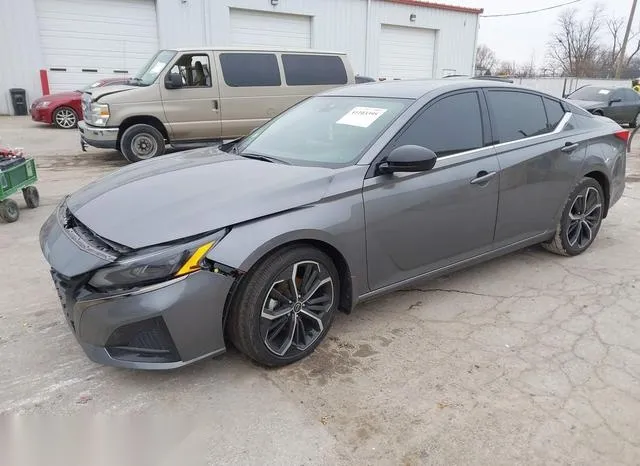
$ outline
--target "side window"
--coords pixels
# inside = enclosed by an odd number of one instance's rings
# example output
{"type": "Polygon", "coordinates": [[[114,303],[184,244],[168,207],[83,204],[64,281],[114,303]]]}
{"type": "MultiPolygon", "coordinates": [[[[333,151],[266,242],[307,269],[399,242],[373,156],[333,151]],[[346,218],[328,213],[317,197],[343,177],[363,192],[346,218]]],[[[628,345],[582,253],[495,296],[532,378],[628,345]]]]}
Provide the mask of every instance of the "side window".
{"type": "Polygon", "coordinates": [[[220,62],[225,83],[231,87],[281,86],[281,80],[276,55],[269,53],[220,53],[220,62]]]}
{"type": "Polygon", "coordinates": [[[633,102],[639,100],[640,100],[640,95],[639,97],[638,93],[631,89],[625,89],[623,90],[624,94],[624,100],[633,102]]]}
{"type": "Polygon", "coordinates": [[[291,86],[300,85],[333,85],[346,84],[348,80],[346,71],[343,62],[339,56],[317,55],[283,54],[282,59],[286,83],[291,86]]]}
{"type": "Polygon", "coordinates": [[[564,116],[565,112],[562,106],[559,102],[545,97],[543,98],[545,110],[546,112],[549,130],[551,131],[556,128],[558,124],[564,116]]]}
{"type": "Polygon", "coordinates": [[[406,145],[418,145],[431,149],[440,157],[483,147],[483,141],[481,115],[478,94],[474,92],[466,92],[445,97],[431,105],[416,118],[399,137],[395,146],[406,145]]]}
{"type": "Polygon", "coordinates": [[[184,87],[212,87],[211,76],[211,69],[208,55],[204,54],[183,54],[171,69],[170,73],[180,75],[184,87]]]}
{"type": "Polygon", "coordinates": [[[498,91],[490,90],[488,94],[488,102],[492,112],[494,135],[497,143],[504,143],[538,135],[549,132],[545,110],[541,96],[524,92],[512,91],[498,91]]]}

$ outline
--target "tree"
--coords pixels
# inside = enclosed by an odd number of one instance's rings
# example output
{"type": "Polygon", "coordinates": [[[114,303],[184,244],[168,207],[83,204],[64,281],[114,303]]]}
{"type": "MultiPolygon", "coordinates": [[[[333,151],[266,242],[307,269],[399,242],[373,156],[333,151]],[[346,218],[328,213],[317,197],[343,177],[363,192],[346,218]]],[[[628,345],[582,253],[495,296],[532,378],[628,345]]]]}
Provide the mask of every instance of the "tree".
{"type": "Polygon", "coordinates": [[[497,62],[496,56],[492,49],[491,49],[485,45],[478,46],[476,51],[475,66],[476,70],[483,73],[487,72],[491,73],[497,62]]]}
{"type": "Polygon", "coordinates": [[[599,39],[598,34],[602,26],[603,6],[597,3],[591,10],[588,16],[583,20],[579,19],[577,9],[569,9],[562,12],[558,19],[558,30],[553,34],[548,46],[548,53],[552,63],[561,68],[564,75],[579,77],[591,76],[598,67],[597,63],[600,53],[599,39]]]}
{"type": "MultiPolygon", "coordinates": [[[[612,78],[615,74],[617,63],[620,55],[626,19],[624,18],[610,18],[605,22],[609,44],[602,48],[598,62],[600,69],[599,77],[608,78],[612,78]]],[[[623,60],[623,74],[629,75],[631,71],[629,70],[630,64],[636,55],[640,50],[640,41],[638,32],[631,32],[628,43],[627,54],[623,60]]]]}
{"type": "Polygon", "coordinates": [[[500,76],[512,76],[516,74],[517,70],[517,65],[515,61],[503,61],[498,65],[496,74],[500,76]]]}

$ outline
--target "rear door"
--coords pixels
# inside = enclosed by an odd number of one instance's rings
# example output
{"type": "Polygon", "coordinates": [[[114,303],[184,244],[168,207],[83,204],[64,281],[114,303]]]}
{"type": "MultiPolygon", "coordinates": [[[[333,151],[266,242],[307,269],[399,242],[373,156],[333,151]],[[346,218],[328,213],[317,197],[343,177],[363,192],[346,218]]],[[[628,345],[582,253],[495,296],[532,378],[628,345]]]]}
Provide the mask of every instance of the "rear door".
{"type": "Polygon", "coordinates": [[[562,207],[573,185],[580,166],[586,154],[587,144],[577,130],[571,130],[570,113],[566,113],[559,101],[531,92],[503,88],[497,89],[487,89],[485,93],[490,111],[495,147],[501,171],[500,186],[500,197],[495,236],[495,248],[526,240],[553,230],[556,224],[556,215],[562,207]]]}
{"type": "Polygon", "coordinates": [[[221,135],[218,83],[212,58],[212,52],[202,52],[181,53],[167,72],[179,75],[182,82],[182,87],[175,89],[168,89],[165,85],[163,76],[159,82],[165,115],[171,132],[171,141],[194,141],[219,139],[221,135]]]}
{"type": "Polygon", "coordinates": [[[620,89],[622,97],[622,106],[624,114],[621,120],[622,123],[632,123],[636,122],[636,119],[640,110],[640,95],[632,89],[622,88],[624,89],[620,89]]]}
{"type": "Polygon", "coordinates": [[[397,173],[393,175],[375,175],[365,180],[363,194],[365,209],[369,288],[375,290],[435,270],[490,250],[494,235],[499,189],[499,166],[488,136],[487,117],[482,117],[484,106],[477,91],[473,90],[446,95],[429,104],[414,117],[379,156],[380,161],[394,148],[404,145],[419,145],[435,151],[439,158],[431,171],[416,173],[397,173]]]}

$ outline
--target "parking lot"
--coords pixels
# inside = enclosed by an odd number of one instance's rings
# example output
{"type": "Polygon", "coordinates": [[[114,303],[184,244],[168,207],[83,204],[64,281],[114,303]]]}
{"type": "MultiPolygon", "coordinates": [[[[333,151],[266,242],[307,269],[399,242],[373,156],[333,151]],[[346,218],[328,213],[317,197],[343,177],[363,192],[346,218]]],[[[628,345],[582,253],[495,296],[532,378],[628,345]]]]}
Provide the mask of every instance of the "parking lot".
{"type": "MultiPolygon", "coordinates": [[[[76,132],[35,125],[23,117],[1,117],[0,132],[4,144],[21,147],[36,158],[40,172],[41,207],[32,211],[22,207],[19,222],[0,225],[0,285],[3,305],[0,311],[0,410],[1,414],[108,415],[144,414],[158,417],[168,430],[156,446],[154,464],[510,464],[640,464],[640,158],[640,141],[635,143],[628,160],[626,193],[609,215],[592,249],[575,258],[558,257],[534,247],[357,307],[351,315],[339,315],[327,339],[311,357],[285,368],[268,370],[251,363],[235,351],[179,370],[161,373],[138,372],[98,366],[87,359],[67,327],[38,244],[38,230],[60,197],[125,164],[119,153],[92,149],[82,154],[76,132]]],[[[104,454],[116,458],[120,452],[115,448],[104,454]]]]}

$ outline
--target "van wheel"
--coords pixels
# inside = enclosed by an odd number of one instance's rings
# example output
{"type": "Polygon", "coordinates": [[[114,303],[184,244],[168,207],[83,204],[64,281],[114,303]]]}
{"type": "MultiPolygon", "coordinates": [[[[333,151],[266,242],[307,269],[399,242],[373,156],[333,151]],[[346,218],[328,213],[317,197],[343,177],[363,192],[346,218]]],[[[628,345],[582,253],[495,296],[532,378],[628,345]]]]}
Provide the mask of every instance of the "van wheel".
{"type": "Polygon", "coordinates": [[[165,145],[164,136],[155,127],[144,124],[136,124],[127,129],[122,136],[120,143],[120,148],[121,152],[129,162],[137,162],[155,157],[161,155],[165,152],[165,145]]]}

